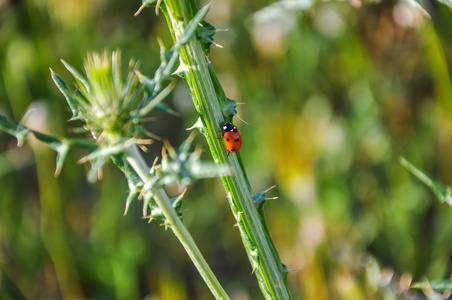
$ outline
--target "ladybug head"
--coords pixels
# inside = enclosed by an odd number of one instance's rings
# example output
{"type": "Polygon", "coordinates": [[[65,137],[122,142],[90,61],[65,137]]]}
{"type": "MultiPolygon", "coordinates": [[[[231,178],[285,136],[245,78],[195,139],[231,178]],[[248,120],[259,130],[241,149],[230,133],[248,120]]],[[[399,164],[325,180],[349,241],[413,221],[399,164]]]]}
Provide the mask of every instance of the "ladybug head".
{"type": "Polygon", "coordinates": [[[233,124],[226,122],[222,122],[221,125],[224,132],[231,131],[233,131],[235,127],[233,124]]]}

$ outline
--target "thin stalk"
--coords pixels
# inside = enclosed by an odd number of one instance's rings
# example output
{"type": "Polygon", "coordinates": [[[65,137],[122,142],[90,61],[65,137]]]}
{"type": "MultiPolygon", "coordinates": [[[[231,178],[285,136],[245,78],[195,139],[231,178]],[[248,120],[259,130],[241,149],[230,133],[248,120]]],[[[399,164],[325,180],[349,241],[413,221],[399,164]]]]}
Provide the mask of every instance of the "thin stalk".
{"type": "Polygon", "coordinates": [[[54,176],[52,168],[47,167],[54,162],[54,157],[48,148],[44,148],[40,143],[34,147],[36,165],[38,176],[40,199],[40,221],[41,237],[44,245],[53,263],[56,275],[63,299],[71,299],[82,298],[83,293],[82,291],[75,261],[64,231],[64,223],[60,191],[58,183],[54,176]]]}
{"type": "MultiPolygon", "coordinates": [[[[196,245],[192,237],[172,206],[171,201],[165,190],[162,188],[157,188],[152,190],[152,194],[156,202],[166,218],[167,224],[172,230],[183,246],[193,263],[216,299],[230,299],[218,281],[196,245]]],[[[143,182],[148,182],[150,177],[149,168],[139,152],[136,145],[128,147],[128,150],[127,160],[140,177],[143,182]]]]}
{"type": "MultiPolygon", "coordinates": [[[[292,299],[286,279],[287,271],[285,267],[281,262],[266,225],[264,219],[261,219],[253,200],[251,188],[239,153],[233,153],[229,155],[227,151],[217,138],[217,132],[220,127],[220,122],[229,121],[230,116],[224,115],[222,109],[227,105],[227,100],[215,74],[212,67],[208,63],[198,40],[193,38],[190,42],[181,47],[179,51],[182,65],[185,72],[185,78],[189,86],[195,106],[200,116],[203,134],[205,135],[215,162],[221,164],[230,164],[233,176],[223,176],[222,179],[232,211],[236,219],[249,260],[256,275],[262,292],[266,299],[292,299]]],[[[186,0],[165,0],[161,8],[165,15],[175,42],[179,39],[188,23],[196,12],[194,1],[186,0]]]]}

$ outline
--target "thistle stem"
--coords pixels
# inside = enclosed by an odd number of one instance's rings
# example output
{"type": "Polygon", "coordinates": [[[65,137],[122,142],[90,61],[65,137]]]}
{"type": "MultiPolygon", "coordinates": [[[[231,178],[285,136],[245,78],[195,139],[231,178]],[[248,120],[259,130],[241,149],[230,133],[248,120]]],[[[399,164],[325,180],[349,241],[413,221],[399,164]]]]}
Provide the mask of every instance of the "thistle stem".
{"type": "MultiPolygon", "coordinates": [[[[181,243],[200,274],[216,299],[230,299],[218,281],[196,245],[192,237],[174,209],[171,203],[171,200],[164,189],[160,187],[151,191],[155,201],[162,211],[166,219],[167,223],[181,243]]],[[[137,173],[144,183],[148,182],[150,175],[150,169],[139,152],[136,145],[133,145],[127,148],[127,161],[137,173]]]]}
{"type": "MultiPolygon", "coordinates": [[[[205,135],[215,162],[221,164],[229,164],[232,170],[232,176],[223,176],[222,179],[232,211],[236,219],[249,260],[256,275],[262,292],[266,299],[292,299],[286,279],[287,271],[280,259],[272,240],[264,219],[260,217],[253,200],[251,188],[239,153],[229,154],[217,138],[217,132],[221,122],[226,121],[229,116],[224,115],[222,109],[225,105],[227,100],[213,70],[209,65],[203,52],[200,43],[195,37],[189,42],[184,45],[179,49],[181,62],[185,71],[185,78],[189,86],[195,106],[199,114],[202,125],[202,131],[205,135]]],[[[185,28],[196,12],[194,1],[180,0],[165,0],[161,8],[165,15],[175,42],[182,36],[185,28]]]]}

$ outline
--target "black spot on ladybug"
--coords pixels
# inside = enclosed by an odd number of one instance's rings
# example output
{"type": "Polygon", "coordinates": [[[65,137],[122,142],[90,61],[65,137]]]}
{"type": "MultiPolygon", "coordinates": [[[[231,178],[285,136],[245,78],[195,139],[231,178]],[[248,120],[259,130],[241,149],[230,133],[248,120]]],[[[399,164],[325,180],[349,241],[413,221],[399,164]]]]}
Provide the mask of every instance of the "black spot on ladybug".
{"type": "Polygon", "coordinates": [[[239,142],[240,140],[241,139],[237,138],[236,137],[235,142],[239,142]]]}
{"type": "Polygon", "coordinates": [[[229,143],[230,139],[229,138],[226,139],[229,143]]]}

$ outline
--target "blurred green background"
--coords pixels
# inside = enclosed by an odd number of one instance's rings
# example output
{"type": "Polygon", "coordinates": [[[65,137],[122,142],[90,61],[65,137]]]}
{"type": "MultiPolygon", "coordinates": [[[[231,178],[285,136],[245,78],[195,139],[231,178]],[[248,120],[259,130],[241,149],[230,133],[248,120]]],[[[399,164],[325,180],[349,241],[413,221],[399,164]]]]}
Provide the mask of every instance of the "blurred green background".
{"type": "MultiPolygon", "coordinates": [[[[429,14],[406,1],[285,1],[273,3],[268,1],[215,0],[206,19],[218,28],[229,28],[228,32],[218,32],[215,38],[224,48],[213,47],[210,57],[228,97],[240,102],[239,115],[250,124],[235,120],[246,140],[241,152],[254,192],[278,185],[268,195],[280,197],[265,204],[269,227],[282,260],[291,270],[288,280],[295,299],[380,299],[423,298],[424,294],[407,289],[411,281],[448,278],[452,271],[452,214],[449,206],[439,204],[430,191],[399,165],[398,158],[402,155],[443,184],[449,184],[452,176],[452,81],[452,14],[450,8],[437,2],[425,2],[429,14]]],[[[16,139],[0,132],[0,299],[213,299],[210,293],[171,231],[141,218],[142,202],[134,201],[127,215],[123,215],[128,186],[121,173],[112,164],[105,167],[101,182],[91,184],[86,181],[87,164],[76,163],[85,153],[73,149],[59,177],[54,178],[55,152],[30,138],[22,148],[17,148],[16,139]]],[[[72,79],[60,62],[61,57],[80,70],[87,52],[121,49],[124,63],[133,57],[141,62],[141,72],[152,76],[159,63],[158,36],[170,49],[171,40],[164,18],[148,8],[134,18],[141,1],[97,0],[0,0],[0,113],[19,122],[30,108],[35,108],[25,120],[27,126],[52,134],[73,136],[69,108],[50,78],[49,66],[70,83],[72,79]]],[[[184,219],[214,272],[233,299],[262,299],[259,288],[248,261],[219,179],[208,179],[191,185],[184,201],[184,219]]],[[[186,84],[180,81],[167,104],[181,113],[180,117],[154,113],[148,129],[177,146],[189,134],[186,130],[197,118],[186,84]]],[[[145,156],[150,163],[160,153],[161,143],[156,142],[145,156]]],[[[199,134],[196,142],[205,149],[205,159],[211,159],[205,142],[199,134]]]]}

